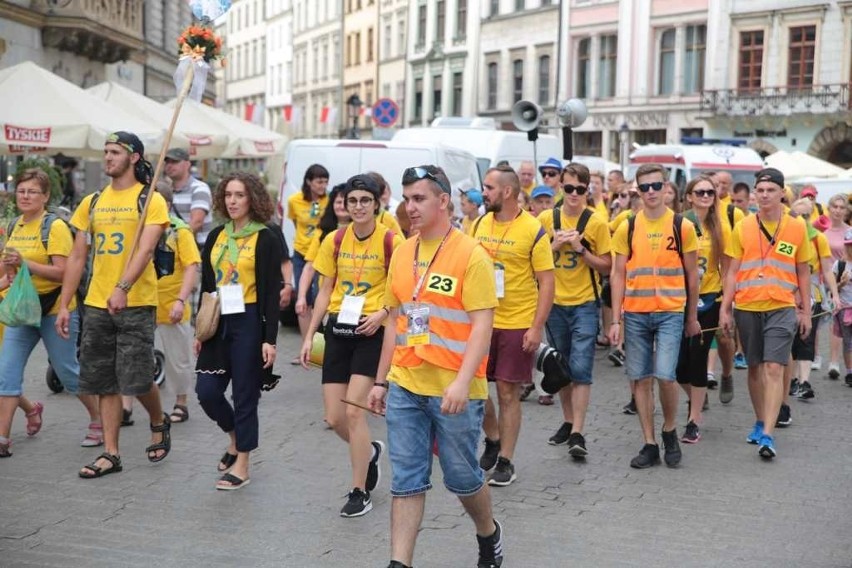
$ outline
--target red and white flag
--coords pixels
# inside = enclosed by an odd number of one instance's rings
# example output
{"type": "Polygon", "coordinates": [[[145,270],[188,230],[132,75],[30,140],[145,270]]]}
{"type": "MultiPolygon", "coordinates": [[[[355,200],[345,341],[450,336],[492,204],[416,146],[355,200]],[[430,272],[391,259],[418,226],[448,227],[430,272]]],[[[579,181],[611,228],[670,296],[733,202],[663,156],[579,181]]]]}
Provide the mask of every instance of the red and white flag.
{"type": "Polygon", "coordinates": [[[255,103],[246,103],[244,114],[244,120],[251,122],[253,122],[254,118],[254,114],[256,109],[255,103]]]}
{"type": "Polygon", "coordinates": [[[244,118],[246,121],[261,125],[264,123],[265,106],[261,103],[246,103],[244,118]]]}
{"type": "Polygon", "coordinates": [[[284,121],[288,123],[293,122],[293,109],[294,111],[293,105],[284,105],[282,109],[282,113],[284,121]]]}
{"type": "Polygon", "coordinates": [[[323,106],[320,111],[319,122],[323,124],[333,124],[336,122],[337,112],[337,108],[333,107],[323,106]]]}

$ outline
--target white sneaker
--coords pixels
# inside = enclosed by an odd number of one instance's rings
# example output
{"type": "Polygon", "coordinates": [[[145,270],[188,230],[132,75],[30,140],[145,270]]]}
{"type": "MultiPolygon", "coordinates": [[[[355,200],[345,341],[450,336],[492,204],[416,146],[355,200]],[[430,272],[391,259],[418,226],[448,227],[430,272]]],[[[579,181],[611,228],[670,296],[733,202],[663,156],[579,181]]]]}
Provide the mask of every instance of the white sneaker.
{"type": "Polygon", "coordinates": [[[816,356],[811,365],[811,370],[817,370],[821,369],[822,365],[822,358],[820,355],[816,356]]]}

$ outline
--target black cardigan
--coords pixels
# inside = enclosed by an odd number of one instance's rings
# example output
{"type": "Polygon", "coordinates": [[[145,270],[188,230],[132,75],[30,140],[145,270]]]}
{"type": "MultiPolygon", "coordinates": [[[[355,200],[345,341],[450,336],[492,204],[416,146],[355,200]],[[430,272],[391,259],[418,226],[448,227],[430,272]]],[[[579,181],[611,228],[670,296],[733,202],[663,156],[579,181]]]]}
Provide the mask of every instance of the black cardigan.
{"type": "MultiPolygon", "coordinates": [[[[279,303],[280,293],[282,285],[281,264],[285,253],[282,246],[282,239],[275,235],[272,228],[268,227],[258,233],[255,269],[255,276],[257,291],[257,304],[261,322],[261,332],[262,342],[276,345],[280,312],[279,303]]],[[[220,226],[212,229],[207,238],[202,254],[202,269],[201,288],[202,292],[216,292],[215,274],[212,266],[211,257],[212,247],[225,226],[220,226]]]]}

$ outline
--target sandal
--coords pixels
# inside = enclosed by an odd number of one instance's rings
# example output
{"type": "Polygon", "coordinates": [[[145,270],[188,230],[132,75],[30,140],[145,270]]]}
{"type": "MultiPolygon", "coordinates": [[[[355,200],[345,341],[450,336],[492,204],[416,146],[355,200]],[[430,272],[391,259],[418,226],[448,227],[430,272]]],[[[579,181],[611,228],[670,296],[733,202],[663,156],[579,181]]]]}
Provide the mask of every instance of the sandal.
{"type": "Polygon", "coordinates": [[[26,413],[27,423],[26,431],[28,436],[35,436],[41,430],[43,423],[42,416],[44,409],[44,405],[40,402],[35,402],[31,411],[26,413]],[[34,418],[38,418],[38,423],[32,423],[34,418]]]}
{"type": "Polygon", "coordinates": [[[132,418],[132,410],[122,409],[122,419],[120,425],[122,427],[128,426],[132,426],[135,422],[132,418]]]}
{"type": "Polygon", "coordinates": [[[230,491],[237,490],[244,487],[250,483],[250,479],[241,479],[238,477],[229,473],[225,473],[219,480],[216,485],[216,490],[230,491]]]}
{"type": "Polygon", "coordinates": [[[162,433],[162,438],[161,442],[149,445],[145,450],[149,461],[155,463],[162,461],[169,454],[171,447],[171,438],[170,433],[171,423],[168,415],[164,413],[163,418],[163,424],[156,426],[150,424],[150,431],[153,433],[162,433]],[[158,457],[155,452],[163,450],[164,454],[158,457]]]}
{"type": "Polygon", "coordinates": [[[185,422],[189,420],[189,415],[187,406],[178,404],[175,404],[172,412],[170,418],[171,423],[180,423],[185,422]]]}
{"type": "Polygon", "coordinates": [[[230,453],[226,451],[220,460],[220,461],[216,469],[220,472],[227,472],[234,465],[236,461],[238,456],[230,453]]]}
{"type": "Polygon", "coordinates": [[[91,422],[88,427],[88,431],[81,443],[81,447],[97,447],[104,444],[103,425],[97,422],[91,422]]]}
{"type": "Polygon", "coordinates": [[[123,470],[123,467],[119,456],[104,452],[90,464],[84,466],[82,470],[79,472],[79,477],[86,479],[98,478],[109,474],[119,472],[123,470]],[[97,461],[102,459],[107,460],[112,465],[108,469],[104,469],[96,465],[97,461]],[[88,470],[91,474],[83,473],[88,470]]]}
{"type": "Polygon", "coordinates": [[[12,443],[11,439],[6,437],[0,436],[0,458],[5,458],[13,456],[10,450],[12,443]]]}

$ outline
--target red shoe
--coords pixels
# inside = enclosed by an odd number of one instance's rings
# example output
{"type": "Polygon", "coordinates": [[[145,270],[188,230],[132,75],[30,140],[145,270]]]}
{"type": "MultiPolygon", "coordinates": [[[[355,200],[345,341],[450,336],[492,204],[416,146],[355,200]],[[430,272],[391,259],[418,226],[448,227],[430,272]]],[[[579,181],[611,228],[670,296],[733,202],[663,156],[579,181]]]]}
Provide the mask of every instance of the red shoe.
{"type": "Polygon", "coordinates": [[[42,402],[35,402],[32,410],[25,414],[27,421],[26,431],[28,436],[34,436],[38,434],[42,428],[43,422],[42,416],[44,409],[42,402]],[[37,418],[39,422],[34,423],[33,419],[37,418]]]}

